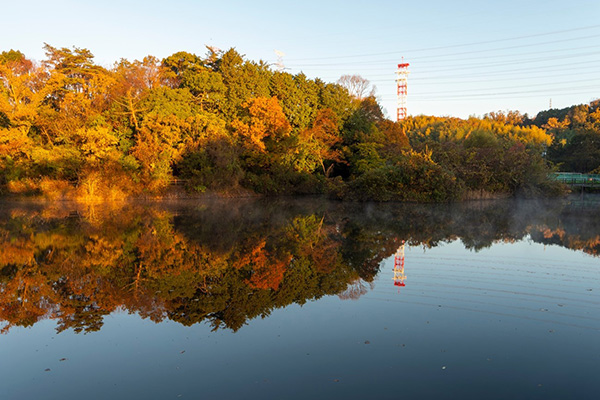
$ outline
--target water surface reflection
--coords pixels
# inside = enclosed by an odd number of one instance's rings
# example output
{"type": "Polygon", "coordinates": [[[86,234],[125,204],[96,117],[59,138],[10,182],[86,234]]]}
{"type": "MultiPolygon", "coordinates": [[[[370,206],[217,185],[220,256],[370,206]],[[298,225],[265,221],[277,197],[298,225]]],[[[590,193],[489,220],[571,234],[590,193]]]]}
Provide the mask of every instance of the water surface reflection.
{"type": "Polygon", "coordinates": [[[541,399],[596,398],[600,388],[597,377],[600,366],[600,318],[597,313],[600,302],[600,201],[590,197],[549,201],[501,201],[444,205],[336,203],[318,199],[260,199],[149,203],[114,207],[83,207],[67,203],[54,204],[14,203],[0,206],[0,317],[4,334],[0,336],[1,399],[85,399],[248,398],[275,399],[340,398],[348,399],[443,398],[537,398],[541,399]]]}
{"type": "Polygon", "coordinates": [[[105,316],[117,310],[125,310],[156,322],[171,320],[187,326],[202,322],[210,324],[213,329],[226,328],[235,331],[254,318],[267,316],[275,309],[318,299],[326,295],[337,295],[343,299],[356,299],[369,291],[385,260],[393,256],[393,286],[405,286],[404,246],[430,248],[460,240],[466,249],[477,251],[497,243],[513,243],[524,239],[543,244],[560,246],[598,256],[600,249],[600,203],[573,200],[476,202],[451,205],[371,204],[351,204],[330,202],[319,199],[285,200],[261,199],[139,204],[116,207],[83,207],[66,203],[47,205],[16,203],[4,205],[0,211],[0,318],[5,333],[15,326],[31,326],[40,320],[51,319],[57,321],[57,330],[96,331],[102,327],[105,316]]]}

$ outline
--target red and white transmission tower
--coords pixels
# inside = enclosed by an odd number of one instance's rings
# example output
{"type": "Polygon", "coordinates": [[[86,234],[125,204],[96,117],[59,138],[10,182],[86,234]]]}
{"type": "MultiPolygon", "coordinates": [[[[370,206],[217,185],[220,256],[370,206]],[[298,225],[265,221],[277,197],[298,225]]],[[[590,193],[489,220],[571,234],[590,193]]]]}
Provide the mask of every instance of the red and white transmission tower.
{"type": "Polygon", "coordinates": [[[405,243],[403,240],[401,246],[397,250],[394,257],[394,275],[393,279],[394,281],[394,285],[397,286],[404,287],[405,285],[404,281],[406,277],[404,273],[404,265],[405,257],[404,253],[405,247],[405,243]]]}
{"type": "Polygon", "coordinates": [[[406,106],[407,94],[407,79],[409,74],[408,69],[409,63],[403,63],[398,64],[398,68],[396,72],[397,92],[397,121],[404,120],[407,116],[407,110],[406,106]]]}

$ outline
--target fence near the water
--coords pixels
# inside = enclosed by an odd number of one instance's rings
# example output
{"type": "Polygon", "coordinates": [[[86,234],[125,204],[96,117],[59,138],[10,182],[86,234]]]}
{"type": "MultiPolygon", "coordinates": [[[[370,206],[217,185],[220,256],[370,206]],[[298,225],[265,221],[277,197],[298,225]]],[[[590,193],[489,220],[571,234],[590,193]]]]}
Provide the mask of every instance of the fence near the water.
{"type": "Polygon", "coordinates": [[[574,173],[561,172],[552,174],[552,177],[558,181],[566,184],[572,187],[597,188],[600,188],[600,174],[590,174],[574,173]]]}

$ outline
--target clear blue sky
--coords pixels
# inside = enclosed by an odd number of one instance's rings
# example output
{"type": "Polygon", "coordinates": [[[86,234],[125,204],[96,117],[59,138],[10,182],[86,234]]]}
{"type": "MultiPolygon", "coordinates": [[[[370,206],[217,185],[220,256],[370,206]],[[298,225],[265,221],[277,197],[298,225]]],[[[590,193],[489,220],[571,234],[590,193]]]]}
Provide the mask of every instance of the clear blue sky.
{"type": "Polygon", "coordinates": [[[600,97],[600,0],[492,1],[314,1],[196,1],[188,0],[154,1],[107,0],[101,1],[32,0],[25,3],[13,1],[2,5],[3,21],[0,25],[0,50],[18,49],[37,61],[44,59],[43,42],[59,47],[86,47],[94,53],[99,64],[109,66],[119,58],[140,59],[149,54],[162,58],[182,49],[203,56],[207,44],[223,49],[234,47],[249,59],[276,62],[275,50],[285,52],[284,63],[291,73],[301,72],[333,83],[343,74],[359,74],[376,85],[379,99],[390,117],[394,117],[396,107],[394,71],[401,58],[410,63],[408,114],[449,115],[463,117],[499,110],[517,110],[534,115],[551,104],[556,108],[585,103],[600,97]]]}

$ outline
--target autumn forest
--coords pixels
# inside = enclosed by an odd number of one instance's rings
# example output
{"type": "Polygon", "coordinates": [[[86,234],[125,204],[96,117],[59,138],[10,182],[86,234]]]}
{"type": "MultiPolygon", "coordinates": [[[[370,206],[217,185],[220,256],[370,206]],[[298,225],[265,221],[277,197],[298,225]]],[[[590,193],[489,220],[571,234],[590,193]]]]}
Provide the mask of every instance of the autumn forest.
{"type": "Polygon", "coordinates": [[[0,193],[75,199],[89,201],[122,199],[133,196],[160,196],[176,190],[191,195],[207,192],[233,196],[256,194],[325,194],[333,198],[359,200],[436,202],[478,197],[558,195],[565,189],[548,176],[553,171],[600,172],[600,102],[543,112],[533,118],[516,112],[492,112],[481,118],[463,118],[416,116],[395,123],[385,117],[369,82],[357,76],[344,76],[336,84],[278,71],[263,62],[248,61],[234,49],[223,51],[209,48],[204,57],[180,51],[162,60],[149,56],[140,61],[121,60],[108,69],[94,63],[93,53],[83,48],[57,48],[45,44],[46,58],[38,64],[16,50],[0,53],[0,193]]]}

